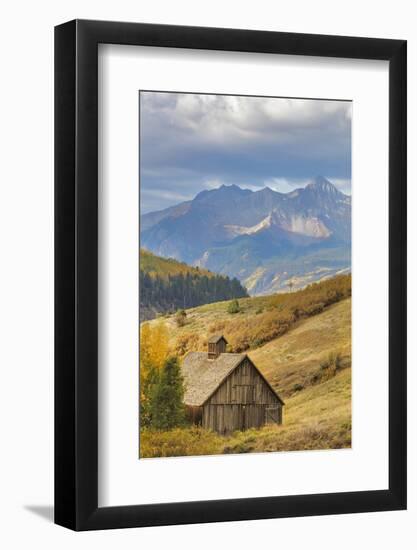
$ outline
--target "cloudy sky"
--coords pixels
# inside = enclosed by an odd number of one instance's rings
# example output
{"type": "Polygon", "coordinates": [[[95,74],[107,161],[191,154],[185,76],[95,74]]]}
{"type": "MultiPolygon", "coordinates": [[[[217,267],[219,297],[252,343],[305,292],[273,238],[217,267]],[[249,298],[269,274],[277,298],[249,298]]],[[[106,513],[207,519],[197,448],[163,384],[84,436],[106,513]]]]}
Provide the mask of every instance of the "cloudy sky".
{"type": "Polygon", "coordinates": [[[317,175],[325,176],[344,192],[350,194],[351,178],[351,103],[338,101],[268,98],[151,92],[140,92],[140,163],[141,213],[158,210],[192,198],[201,190],[232,184],[255,190],[261,189],[266,186],[278,191],[285,192],[304,186],[317,175]]]}

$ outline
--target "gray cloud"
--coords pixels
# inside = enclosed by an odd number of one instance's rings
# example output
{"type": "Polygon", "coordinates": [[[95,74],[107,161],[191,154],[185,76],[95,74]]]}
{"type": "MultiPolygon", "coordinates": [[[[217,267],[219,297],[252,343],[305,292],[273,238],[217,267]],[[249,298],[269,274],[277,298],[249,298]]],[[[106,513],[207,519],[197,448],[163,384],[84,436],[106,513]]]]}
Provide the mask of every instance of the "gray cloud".
{"type": "Polygon", "coordinates": [[[267,185],[279,191],[304,185],[314,176],[320,174],[326,176],[345,192],[350,192],[351,165],[351,103],[338,101],[265,98],[148,92],[140,92],[140,144],[141,200],[142,212],[163,208],[193,197],[202,189],[230,183],[254,189],[267,185]]]}

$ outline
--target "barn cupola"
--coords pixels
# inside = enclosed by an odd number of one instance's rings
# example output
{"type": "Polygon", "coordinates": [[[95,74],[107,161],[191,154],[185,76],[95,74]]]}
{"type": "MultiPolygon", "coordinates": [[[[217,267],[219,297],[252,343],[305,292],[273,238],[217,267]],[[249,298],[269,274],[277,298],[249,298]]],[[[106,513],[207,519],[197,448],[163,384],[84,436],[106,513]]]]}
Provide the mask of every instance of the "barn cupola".
{"type": "Polygon", "coordinates": [[[213,335],[208,341],[208,359],[216,359],[221,353],[225,353],[226,351],[227,340],[221,335],[213,335]]]}

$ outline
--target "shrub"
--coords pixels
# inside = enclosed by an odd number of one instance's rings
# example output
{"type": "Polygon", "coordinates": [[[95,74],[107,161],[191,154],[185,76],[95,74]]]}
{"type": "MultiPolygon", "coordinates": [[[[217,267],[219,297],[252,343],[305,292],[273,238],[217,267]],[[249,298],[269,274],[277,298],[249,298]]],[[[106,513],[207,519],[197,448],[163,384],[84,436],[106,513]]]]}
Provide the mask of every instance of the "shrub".
{"type": "Polygon", "coordinates": [[[316,373],[312,375],[309,381],[310,384],[313,385],[318,383],[322,379],[322,375],[318,373],[316,373]]]}
{"type": "Polygon", "coordinates": [[[187,333],[179,335],[175,342],[175,346],[173,352],[176,356],[182,357],[190,351],[195,351],[201,349],[200,336],[195,332],[193,333],[187,333]]]}
{"type": "Polygon", "coordinates": [[[317,376],[320,381],[324,380],[328,380],[336,375],[337,371],[341,369],[342,360],[340,352],[330,352],[326,360],[322,361],[320,364],[320,372],[317,376]]]}
{"type": "Polygon", "coordinates": [[[183,309],[177,311],[175,318],[176,323],[178,327],[182,327],[186,324],[187,320],[187,315],[185,310],[183,309]]]}
{"type": "Polygon", "coordinates": [[[320,366],[321,370],[331,369],[335,371],[340,369],[341,365],[341,356],[340,352],[330,352],[326,360],[321,363],[320,366]]]}
{"type": "Polygon", "coordinates": [[[187,456],[208,455],[218,454],[222,451],[223,439],[215,433],[197,426],[177,428],[169,431],[156,431],[145,429],[140,432],[140,454],[141,458],[162,457],[187,456]]]}
{"type": "MultiPolygon", "coordinates": [[[[232,350],[239,353],[255,348],[283,335],[290,329],[298,319],[305,318],[321,313],[330,305],[336,301],[349,297],[351,293],[351,275],[341,275],[327,280],[312,284],[301,290],[294,292],[269,296],[262,301],[255,310],[256,320],[248,320],[247,316],[237,316],[228,320],[222,332],[226,333],[232,350]]],[[[228,309],[229,313],[234,312],[233,302],[229,302],[229,307],[232,311],[228,309]]]]}
{"type": "Polygon", "coordinates": [[[235,299],[231,301],[228,306],[228,310],[227,310],[229,314],[235,314],[240,312],[241,311],[240,306],[238,300],[235,299]]]}

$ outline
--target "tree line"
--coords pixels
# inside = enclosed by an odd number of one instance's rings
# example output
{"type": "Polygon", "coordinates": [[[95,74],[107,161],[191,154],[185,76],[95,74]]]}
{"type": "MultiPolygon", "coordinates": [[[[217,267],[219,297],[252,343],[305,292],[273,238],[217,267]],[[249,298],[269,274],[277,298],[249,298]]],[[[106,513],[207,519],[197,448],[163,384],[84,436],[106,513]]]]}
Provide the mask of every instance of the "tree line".
{"type": "Polygon", "coordinates": [[[168,275],[168,277],[152,276],[140,269],[140,305],[146,307],[151,307],[161,312],[172,312],[181,308],[185,309],[215,302],[248,296],[247,291],[236,278],[231,279],[225,276],[219,275],[208,276],[189,272],[185,274],[168,275]]]}

